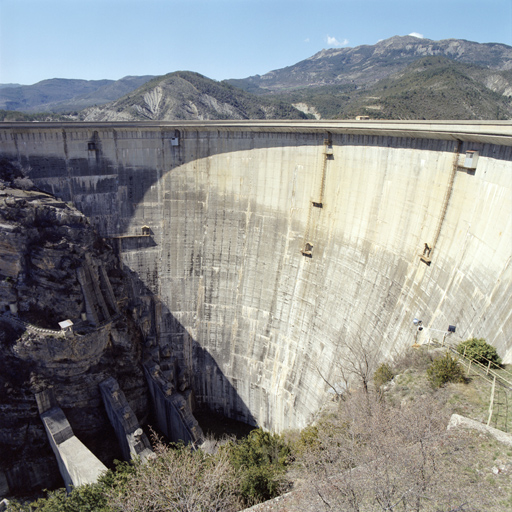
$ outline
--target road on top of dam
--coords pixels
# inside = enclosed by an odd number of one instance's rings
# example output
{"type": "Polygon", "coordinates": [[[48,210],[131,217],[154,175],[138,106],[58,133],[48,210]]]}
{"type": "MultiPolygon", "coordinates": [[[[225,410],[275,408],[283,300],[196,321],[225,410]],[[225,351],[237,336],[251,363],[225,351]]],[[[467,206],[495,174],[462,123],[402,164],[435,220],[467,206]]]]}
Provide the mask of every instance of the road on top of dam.
{"type": "Polygon", "coordinates": [[[318,133],[327,132],[341,134],[385,135],[389,136],[452,140],[471,141],[504,145],[512,145],[512,121],[477,121],[443,120],[438,121],[396,120],[377,121],[365,120],[332,121],[304,120],[299,121],[269,120],[195,120],[188,121],[176,120],[169,121],[95,122],[0,122],[0,128],[9,129],[32,129],[36,127],[43,129],[60,129],[101,127],[113,129],[140,128],[163,128],[189,130],[234,131],[240,130],[248,131],[318,133]]]}

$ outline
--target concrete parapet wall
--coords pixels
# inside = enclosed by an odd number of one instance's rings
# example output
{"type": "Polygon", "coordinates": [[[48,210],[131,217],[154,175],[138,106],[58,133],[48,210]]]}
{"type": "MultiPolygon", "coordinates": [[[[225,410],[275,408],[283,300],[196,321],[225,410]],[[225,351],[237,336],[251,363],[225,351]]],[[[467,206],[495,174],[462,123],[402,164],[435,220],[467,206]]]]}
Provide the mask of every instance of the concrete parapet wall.
{"type": "Polygon", "coordinates": [[[142,226],[149,226],[152,234],[142,242],[120,245],[122,261],[139,280],[138,289],[156,302],[154,333],[159,350],[171,349],[181,368],[188,368],[198,403],[238,419],[278,430],[304,426],[316,412],[328,389],[324,379],[337,384],[339,377],[337,363],[352,341],[374,347],[384,359],[412,344],[416,333],[412,318],[421,318],[424,326],[442,330],[456,324],[459,338],[483,337],[495,345],[506,362],[512,361],[512,129],[509,123],[360,122],[354,123],[213,122],[209,123],[14,125],[0,126],[1,153],[25,167],[38,187],[71,201],[94,222],[104,236],[142,235],[142,226]],[[475,170],[464,169],[464,154],[471,149],[480,153],[475,170]],[[420,260],[425,242],[433,248],[429,266],[420,260]],[[325,139],[331,144],[327,157],[325,139]]]}

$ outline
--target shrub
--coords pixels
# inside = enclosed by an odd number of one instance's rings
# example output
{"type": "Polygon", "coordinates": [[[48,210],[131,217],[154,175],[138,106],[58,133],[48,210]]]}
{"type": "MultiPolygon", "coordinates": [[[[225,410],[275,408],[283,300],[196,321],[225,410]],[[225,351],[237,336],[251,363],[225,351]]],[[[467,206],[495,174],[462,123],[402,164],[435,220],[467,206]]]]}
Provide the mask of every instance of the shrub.
{"type": "Polygon", "coordinates": [[[309,450],[312,450],[319,447],[320,443],[318,435],[318,426],[310,425],[301,430],[298,438],[293,445],[293,451],[296,453],[301,454],[309,450]]]}
{"type": "Polygon", "coordinates": [[[21,504],[15,501],[9,503],[7,512],[110,512],[104,492],[104,488],[99,484],[85,484],[72,490],[68,495],[65,488],[63,488],[48,492],[47,496],[29,504],[21,504]]]}
{"type": "Polygon", "coordinates": [[[252,505],[278,496],[284,483],[284,475],[291,453],[290,447],[281,436],[267,432],[259,428],[251,432],[248,437],[238,443],[231,445],[229,455],[234,468],[239,471],[242,497],[246,505],[252,505]]]}
{"type": "Polygon", "coordinates": [[[501,359],[493,346],[487,343],[484,339],[471,338],[458,344],[457,351],[461,354],[465,354],[465,356],[474,360],[484,365],[488,365],[490,360],[496,366],[501,366],[501,359]]]}
{"type": "Polygon", "coordinates": [[[219,511],[228,512],[240,511],[239,482],[236,472],[229,461],[228,454],[224,449],[213,455],[207,454],[201,450],[193,450],[182,444],[168,446],[155,436],[154,441],[155,458],[144,464],[137,460],[134,464],[133,474],[127,474],[125,481],[116,486],[112,486],[106,491],[109,509],[116,512],[194,511],[209,512],[219,511]]]}
{"type": "Polygon", "coordinates": [[[427,369],[427,375],[431,384],[434,388],[438,388],[449,382],[465,382],[462,368],[458,361],[447,352],[444,357],[435,359],[427,369]]]}
{"type": "Polygon", "coordinates": [[[97,483],[90,484],[86,484],[73,488],[69,494],[62,488],[48,492],[46,497],[38,499],[34,502],[21,504],[16,501],[10,502],[6,512],[111,512],[112,510],[108,503],[107,493],[116,491],[120,493],[130,478],[136,474],[136,469],[134,465],[128,462],[113,461],[116,467],[115,470],[109,470],[99,478],[97,483]]]}
{"type": "Polygon", "coordinates": [[[379,388],[394,378],[394,374],[392,370],[388,363],[382,363],[377,369],[374,374],[373,379],[375,385],[379,388]]]}

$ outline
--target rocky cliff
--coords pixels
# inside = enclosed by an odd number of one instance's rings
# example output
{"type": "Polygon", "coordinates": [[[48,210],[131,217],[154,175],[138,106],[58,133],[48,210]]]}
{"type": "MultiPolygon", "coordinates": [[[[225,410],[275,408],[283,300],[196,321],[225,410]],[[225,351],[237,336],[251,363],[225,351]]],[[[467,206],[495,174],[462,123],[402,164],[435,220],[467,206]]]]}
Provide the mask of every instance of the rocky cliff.
{"type": "Polygon", "coordinates": [[[120,458],[120,453],[102,403],[99,383],[112,375],[117,379],[138,419],[143,421],[148,413],[147,389],[140,361],[142,346],[140,331],[127,313],[130,304],[130,287],[119,265],[114,249],[96,234],[84,215],[74,208],[50,195],[35,190],[14,165],[0,162],[0,386],[0,453],[0,495],[10,492],[29,492],[34,489],[60,484],[57,467],[38,414],[34,393],[50,387],[68,418],[75,433],[99,458],[108,463],[115,457],[120,458]],[[74,324],[64,332],[59,327],[59,322],[70,319],[74,324]]]}

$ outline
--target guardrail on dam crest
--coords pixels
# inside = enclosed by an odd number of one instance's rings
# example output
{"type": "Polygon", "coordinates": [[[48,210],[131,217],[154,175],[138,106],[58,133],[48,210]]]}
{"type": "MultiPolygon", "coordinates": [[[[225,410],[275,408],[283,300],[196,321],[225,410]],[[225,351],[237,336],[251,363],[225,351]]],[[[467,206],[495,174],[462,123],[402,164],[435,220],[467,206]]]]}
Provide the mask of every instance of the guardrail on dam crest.
{"type": "Polygon", "coordinates": [[[434,330],[456,324],[459,337],[483,337],[496,346],[506,362],[512,362],[512,125],[501,122],[211,122],[159,123],[1,123],[0,146],[3,157],[20,163],[38,187],[70,202],[88,216],[103,236],[112,238],[118,246],[124,266],[132,272],[148,321],[145,327],[147,349],[162,367],[168,357],[177,358],[181,379],[190,380],[198,402],[231,417],[278,430],[304,426],[317,411],[329,388],[326,382],[341,386],[338,362],[353,346],[372,347],[383,359],[415,343],[415,317],[434,330]]]}

